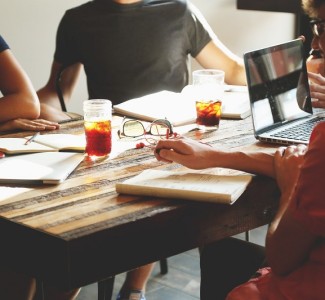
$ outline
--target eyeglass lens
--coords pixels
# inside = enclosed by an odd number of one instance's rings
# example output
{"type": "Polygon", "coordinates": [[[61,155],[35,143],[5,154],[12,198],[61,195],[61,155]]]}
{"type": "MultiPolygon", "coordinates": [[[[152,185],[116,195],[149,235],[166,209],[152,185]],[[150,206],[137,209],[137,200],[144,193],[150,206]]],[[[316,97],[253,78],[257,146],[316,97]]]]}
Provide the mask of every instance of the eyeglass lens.
{"type": "Polygon", "coordinates": [[[131,137],[137,137],[141,136],[145,134],[145,130],[143,124],[140,122],[136,120],[129,120],[131,121],[126,121],[123,126],[123,132],[124,136],[131,137]]]}
{"type": "Polygon", "coordinates": [[[141,121],[135,120],[129,120],[124,123],[123,128],[123,135],[127,137],[138,137],[147,134],[147,133],[153,135],[158,136],[162,136],[167,134],[168,133],[172,133],[172,129],[170,123],[166,120],[157,120],[151,123],[148,131],[145,130],[144,126],[141,121]]]}
{"type": "Polygon", "coordinates": [[[325,20],[320,20],[322,21],[315,21],[311,23],[312,27],[313,34],[318,37],[319,37],[324,33],[325,29],[324,26],[325,28],[325,20]]]}
{"type": "Polygon", "coordinates": [[[149,133],[153,135],[160,136],[168,134],[166,133],[171,133],[171,128],[164,122],[156,121],[152,123],[151,122],[149,133]]]}

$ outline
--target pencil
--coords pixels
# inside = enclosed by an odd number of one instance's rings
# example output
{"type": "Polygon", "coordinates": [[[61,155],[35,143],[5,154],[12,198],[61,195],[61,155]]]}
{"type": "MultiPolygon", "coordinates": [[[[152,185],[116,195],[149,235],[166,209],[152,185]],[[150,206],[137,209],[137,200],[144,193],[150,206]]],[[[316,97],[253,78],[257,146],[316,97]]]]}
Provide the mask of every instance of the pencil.
{"type": "Polygon", "coordinates": [[[27,140],[24,144],[25,145],[27,145],[34,141],[34,140],[40,133],[41,132],[37,132],[27,140]]]}

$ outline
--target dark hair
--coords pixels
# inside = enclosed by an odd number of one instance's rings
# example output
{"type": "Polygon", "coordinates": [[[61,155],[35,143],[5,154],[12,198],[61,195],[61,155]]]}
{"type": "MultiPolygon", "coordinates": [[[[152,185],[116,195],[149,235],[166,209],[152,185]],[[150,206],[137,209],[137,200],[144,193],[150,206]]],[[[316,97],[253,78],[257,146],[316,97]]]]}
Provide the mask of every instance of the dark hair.
{"type": "Polygon", "coordinates": [[[308,16],[312,18],[316,18],[318,15],[318,9],[319,9],[321,5],[325,4],[325,0],[302,0],[302,6],[305,12],[308,16]]]}

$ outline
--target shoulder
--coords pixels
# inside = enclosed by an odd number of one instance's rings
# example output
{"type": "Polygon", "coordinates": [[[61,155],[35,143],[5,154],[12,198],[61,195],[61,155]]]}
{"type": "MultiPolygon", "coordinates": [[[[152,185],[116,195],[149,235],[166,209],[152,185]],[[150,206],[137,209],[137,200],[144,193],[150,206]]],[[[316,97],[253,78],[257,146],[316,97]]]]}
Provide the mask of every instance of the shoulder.
{"type": "Polygon", "coordinates": [[[78,17],[82,15],[88,14],[95,9],[96,5],[96,3],[95,1],[91,1],[80,5],[67,10],[66,9],[65,16],[66,17],[78,17]]]}
{"type": "Polygon", "coordinates": [[[163,10],[167,9],[170,10],[172,9],[178,12],[183,12],[183,13],[187,10],[188,6],[188,1],[186,0],[148,0],[147,2],[146,0],[144,7],[153,8],[157,8],[163,10]]]}
{"type": "Polygon", "coordinates": [[[0,52],[4,51],[5,50],[9,49],[9,46],[8,45],[1,35],[0,36],[0,52]]]}
{"type": "Polygon", "coordinates": [[[164,5],[171,5],[177,7],[186,7],[188,2],[187,0],[149,0],[145,1],[145,6],[149,6],[164,5]]]}

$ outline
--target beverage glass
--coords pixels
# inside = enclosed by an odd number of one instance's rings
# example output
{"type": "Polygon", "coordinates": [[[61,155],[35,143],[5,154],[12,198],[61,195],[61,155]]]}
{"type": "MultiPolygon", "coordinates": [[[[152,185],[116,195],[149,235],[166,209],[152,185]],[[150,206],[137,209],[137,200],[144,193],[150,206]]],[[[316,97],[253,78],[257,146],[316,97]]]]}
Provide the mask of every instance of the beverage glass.
{"type": "Polygon", "coordinates": [[[196,122],[199,128],[206,131],[219,129],[220,120],[221,116],[222,104],[222,98],[224,90],[224,78],[225,74],[223,70],[205,69],[203,70],[197,70],[193,72],[192,77],[193,85],[193,89],[195,100],[196,111],[197,115],[196,122]]]}
{"type": "Polygon", "coordinates": [[[92,158],[108,156],[110,154],[112,147],[111,118],[112,120],[112,105],[111,101],[104,99],[93,99],[84,101],[83,105],[84,117],[84,124],[86,140],[86,149],[85,151],[88,156],[92,158]]]}

